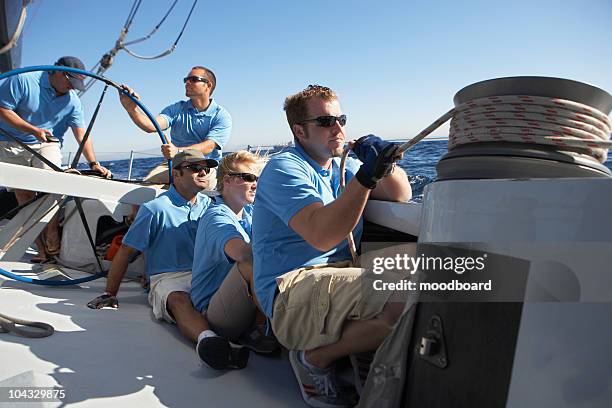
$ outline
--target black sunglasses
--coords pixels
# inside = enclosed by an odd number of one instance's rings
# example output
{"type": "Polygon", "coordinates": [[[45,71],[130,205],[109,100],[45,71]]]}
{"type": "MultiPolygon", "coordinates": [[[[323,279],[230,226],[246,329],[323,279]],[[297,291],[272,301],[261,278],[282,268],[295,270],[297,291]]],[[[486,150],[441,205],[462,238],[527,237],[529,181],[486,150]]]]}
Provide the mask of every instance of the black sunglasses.
{"type": "Polygon", "coordinates": [[[188,76],[184,78],[183,77],[183,82],[186,83],[189,81],[192,82],[200,82],[209,83],[209,80],[206,78],[199,76],[195,76],[188,76]]]}
{"type": "Polygon", "coordinates": [[[183,169],[188,169],[194,172],[198,172],[203,171],[206,173],[204,174],[209,174],[210,170],[211,169],[207,166],[202,165],[198,164],[189,164],[191,165],[187,165],[180,167],[183,169]]]}
{"type": "Polygon", "coordinates": [[[303,120],[297,124],[303,124],[307,122],[315,122],[317,126],[322,127],[331,127],[335,125],[336,121],[342,126],[346,125],[347,118],[345,114],[338,116],[321,116],[314,118],[303,120]]]}
{"type": "Polygon", "coordinates": [[[248,182],[254,182],[258,181],[259,177],[257,175],[249,173],[228,173],[229,176],[235,176],[240,177],[243,181],[248,182]]]}

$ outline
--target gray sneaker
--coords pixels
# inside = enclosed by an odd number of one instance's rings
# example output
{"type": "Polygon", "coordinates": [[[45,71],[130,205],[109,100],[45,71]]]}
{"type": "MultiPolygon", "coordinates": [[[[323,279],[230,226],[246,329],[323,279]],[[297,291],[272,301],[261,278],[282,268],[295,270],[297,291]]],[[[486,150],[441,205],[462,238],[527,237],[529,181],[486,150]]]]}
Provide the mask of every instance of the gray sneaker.
{"type": "Polygon", "coordinates": [[[364,353],[353,354],[349,355],[350,361],[353,369],[355,389],[360,397],[362,392],[365,385],[370,368],[372,362],[374,357],[375,352],[362,352],[364,353]]]}
{"type": "Polygon", "coordinates": [[[277,351],[281,347],[273,334],[267,335],[264,328],[258,325],[254,325],[238,339],[238,344],[239,344],[257,353],[264,354],[271,354],[277,351]]]}
{"type": "Polygon", "coordinates": [[[327,369],[309,368],[303,363],[303,351],[289,350],[289,359],[300,388],[303,398],[308,406],[320,408],[328,408],[349,407],[353,406],[353,402],[343,395],[339,394],[334,371],[333,366],[327,369]]]}

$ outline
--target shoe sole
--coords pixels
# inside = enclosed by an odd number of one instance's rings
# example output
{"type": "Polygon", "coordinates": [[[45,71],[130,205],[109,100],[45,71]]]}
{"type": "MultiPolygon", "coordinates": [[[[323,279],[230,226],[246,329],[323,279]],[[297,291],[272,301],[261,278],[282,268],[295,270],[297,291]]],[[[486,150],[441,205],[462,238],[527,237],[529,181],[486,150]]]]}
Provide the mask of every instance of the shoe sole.
{"type": "Polygon", "coordinates": [[[350,407],[350,405],[341,405],[327,404],[324,402],[310,396],[306,392],[300,378],[299,366],[303,365],[299,362],[298,358],[297,353],[290,352],[289,355],[290,364],[291,366],[299,386],[304,402],[309,406],[317,408],[333,408],[350,407]]]}
{"type": "Polygon", "coordinates": [[[249,357],[249,349],[242,347],[232,346],[230,342],[221,337],[208,337],[199,342],[196,351],[199,358],[202,363],[216,370],[233,369],[242,369],[246,367],[249,357]]]}
{"type": "Polygon", "coordinates": [[[257,348],[257,347],[250,344],[239,342],[240,345],[258,354],[267,355],[273,354],[279,351],[281,346],[277,345],[273,348],[257,348]]]}

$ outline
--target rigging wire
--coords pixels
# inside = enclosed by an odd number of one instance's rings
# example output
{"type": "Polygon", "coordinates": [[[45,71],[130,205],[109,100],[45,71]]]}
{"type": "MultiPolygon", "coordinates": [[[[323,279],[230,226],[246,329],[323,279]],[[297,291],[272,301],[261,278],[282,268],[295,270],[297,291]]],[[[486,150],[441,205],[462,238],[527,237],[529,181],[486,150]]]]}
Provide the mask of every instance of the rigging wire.
{"type": "MultiPolygon", "coordinates": [[[[156,55],[148,56],[141,55],[134,52],[127,47],[150,39],[158,30],[166,20],[179,0],[175,0],[162,18],[149,34],[137,39],[131,41],[125,42],[130,27],[141,4],[142,0],[135,0],[133,4],[115,45],[111,50],[104,54],[98,62],[90,71],[94,72],[98,75],[102,74],[111,67],[118,52],[123,50],[129,55],[136,58],[146,60],[152,60],[164,57],[172,53],[176,48],[185,30],[194,10],[198,0],[194,0],[186,19],[174,43],[166,50],[156,55]]],[[[95,81],[90,78],[85,84],[85,90],[79,93],[79,97],[89,90],[95,81]]]]}

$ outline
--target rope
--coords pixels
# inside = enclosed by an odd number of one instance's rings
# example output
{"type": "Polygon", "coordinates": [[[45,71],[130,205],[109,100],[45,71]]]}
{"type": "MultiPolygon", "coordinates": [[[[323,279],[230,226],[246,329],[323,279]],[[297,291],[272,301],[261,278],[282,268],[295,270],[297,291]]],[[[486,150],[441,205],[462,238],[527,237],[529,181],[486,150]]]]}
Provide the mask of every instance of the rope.
{"type": "Polygon", "coordinates": [[[17,43],[24,27],[25,22],[27,13],[26,14],[26,9],[29,2],[28,0],[22,0],[22,8],[20,16],[15,30],[12,36],[9,40],[0,50],[0,54],[4,54],[13,48],[17,43]]]}
{"type": "Polygon", "coordinates": [[[480,142],[499,141],[525,143],[543,146],[554,146],[576,150],[575,154],[585,154],[603,163],[607,157],[607,150],[612,148],[612,144],[609,140],[612,125],[607,115],[592,107],[572,101],[545,97],[518,95],[508,95],[482,98],[467,102],[456,108],[451,123],[449,138],[449,150],[461,145],[480,142]]]}
{"type": "Polygon", "coordinates": [[[49,324],[41,322],[38,322],[15,318],[0,313],[0,333],[12,332],[18,335],[29,338],[42,338],[50,336],[54,333],[54,328],[49,324]],[[43,330],[42,331],[24,330],[23,328],[17,327],[17,325],[30,327],[43,330]]]}
{"type": "MultiPolygon", "coordinates": [[[[400,146],[400,152],[404,153],[446,122],[451,119],[448,150],[461,145],[472,143],[496,141],[524,143],[578,149],[578,152],[567,152],[574,155],[582,153],[594,158],[602,163],[606,161],[608,149],[612,149],[612,143],[609,139],[612,128],[612,123],[606,114],[590,106],[573,101],[556,98],[522,95],[484,97],[469,101],[447,112],[410,140],[400,146]]],[[[341,179],[340,183],[342,191],[345,186],[344,176],[346,159],[350,149],[344,148],[340,168],[341,179]]],[[[352,232],[347,237],[354,265],[357,259],[356,248],[352,232]]]]}
{"type": "Polygon", "coordinates": [[[127,46],[135,43],[143,41],[151,37],[157,30],[165,20],[172,10],[176,4],[177,0],[175,0],[167,13],[160,22],[148,36],[143,37],[140,39],[131,41],[127,43],[121,44],[121,48],[127,53],[132,56],[140,59],[151,60],[161,58],[170,54],[175,50],[178,43],[183,34],[198,0],[194,0],[194,2],[179,34],[173,44],[168,49],[157,55],[151,56],[143,56],[135,53],[128,49],[127,46]]]}
{"type": "MultiPolygon", "coordinates": [[[[141,42],[142,42],[152,37],[166,20],[169,15],[179,0],[175,0],[161,20],[148,35],[128,42],[124,42],[130,27],[140,6],[142,0],[135,0],[128,15],[128,17],[113,48],[102,56],[98,63],[92,69],[98,76],[102,74],[111,67],[114,62],[114,58],[119,51],[123,50],[128,54],[136,58],[147,60],[152,60],[164,57],[172,53],[176,48],[180,39],[184,32],[193,12],[198,0],[194,1],[182,28],[173,44],[166,50],[156,55],[150,56],[138,55],[126,47],[141,42]]],[[[89,90],[95,81],[90,79],[85,84],[85,90],[79,93],[79,97],[89,90]]]]}

